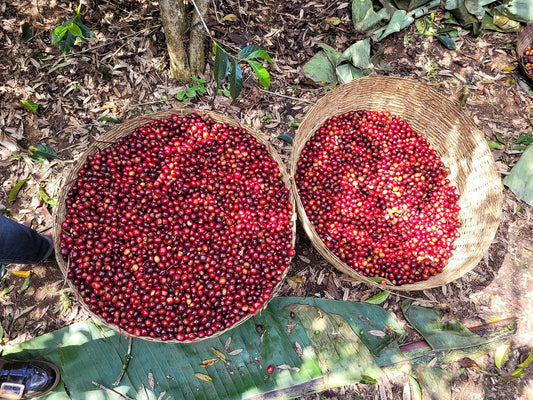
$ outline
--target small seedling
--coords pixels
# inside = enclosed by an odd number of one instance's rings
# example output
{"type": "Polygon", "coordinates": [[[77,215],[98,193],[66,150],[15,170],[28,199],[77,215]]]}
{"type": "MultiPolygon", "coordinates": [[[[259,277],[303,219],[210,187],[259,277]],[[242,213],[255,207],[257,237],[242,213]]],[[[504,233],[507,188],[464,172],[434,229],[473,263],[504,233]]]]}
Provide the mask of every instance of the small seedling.
{"type": "Polygon", "coordinates": [[[220,88],[227,82],[229,82],[229,93],[232,99],[237,99],[243,88],[243,78],[240,63],[245,62],[252,69],[262,86],[268,89],[270,86],[270,76],[267,70],[258,60],[264,60],[271,64],[274,63],[266,51],[258,45],[250,45],[245,47],[236,54],[232,54],[225,50],[215,41],[213,51],[215,56],[213,74],[218,87],[220,88]]]}
{"type": "Polygon", "coordinates": [[[181,101],[187,103],[196,97],[205,93],[205,80],[195,77],[190,78],[196,83],[187,89],[183,91],[181,91],[176,94],[176,98],[181,101]]]}
{"type": "Polygon", "coordinates": [[[75,45],[81,43],[85,43],[88,38],[95,37],[95,34],[86,26],[82,22],[82,18],[80,13],[81,3],[75,10],[75,16],[57,27],[52,31],[51,44],[57,44],[63,55],[65,55],[70,52],[75,45]]]}
{"type": "Polygon", "coordinates": [[[419,35],[436,37],[447,49],[454,50],[456,49],[456,45],[453,39],[454,38],[458,37],[458,33],[457,29],[449,27],[441,28],[437,28],[435,21],[435,13],[431,13],[430,17],[424,17],[424,19],[415,21],[415,24],[419,35]]]}

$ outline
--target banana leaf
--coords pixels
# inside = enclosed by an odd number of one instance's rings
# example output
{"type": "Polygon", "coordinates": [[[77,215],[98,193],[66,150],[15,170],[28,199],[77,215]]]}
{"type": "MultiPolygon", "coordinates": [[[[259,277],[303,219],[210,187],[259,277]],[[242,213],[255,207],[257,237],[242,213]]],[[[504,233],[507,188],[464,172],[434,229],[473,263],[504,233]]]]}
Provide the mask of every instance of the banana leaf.
{"type": "Polygon", "coordinates": [[[533,205],[533,145],[530,145],[524,152],[516,164],[511,170],[508,176],[506,176],[503,182],[516,196],[530,205],[533,205]]]}
{"type": "Polygon", "coordinates": [[[444,322],[441,315],[437,310],[418,306],[412,305],[412,300],[405,300],[401,305],[402,311],[407,320],[424,338],[429,345],[435,350],[444,350],[471,347],[482,344],[486,341],[481,337],[473,333],[454,319],[444,322]]]}
{"type": "MultiPolygon", "coordinates": [[[[208,399],[213,398],[236,399],[292,398],[350,383],[375,383],[375,379],[396,366],[410,362],[411,357],[419,359],[432,348],[401,349],[399,345],[405,338],[405,332],[394,316],[378,305],[321,299],[293,298],[274,298],[266,309],[243,324],[219,336],[196,343],[167,343],[125,338],[115,331],[101,326],[92,321],[80,322],[33,339],[3,353],[2,357],[19,359],[43,358],[59,366],[62,374],[62,382],[46,399],[58,400],[149,399],[208,399]]],[[[427,332],[427,319],[415,319],[419,332],[427,332]]]]}

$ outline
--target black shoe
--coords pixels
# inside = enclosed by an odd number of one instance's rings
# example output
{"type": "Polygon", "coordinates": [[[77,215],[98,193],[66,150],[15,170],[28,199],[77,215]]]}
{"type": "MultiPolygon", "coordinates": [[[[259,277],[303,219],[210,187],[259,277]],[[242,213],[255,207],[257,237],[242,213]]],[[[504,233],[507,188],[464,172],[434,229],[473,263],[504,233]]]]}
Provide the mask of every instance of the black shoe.
{"type": "Polygon", "coordinates": [[[60,373],[58,368],[54,365],[48,362],[39,360],[19,361],[0,359],[0,399],[26,399],[43,395],[54,389],[57,385],[60,379],[60,373]]]}

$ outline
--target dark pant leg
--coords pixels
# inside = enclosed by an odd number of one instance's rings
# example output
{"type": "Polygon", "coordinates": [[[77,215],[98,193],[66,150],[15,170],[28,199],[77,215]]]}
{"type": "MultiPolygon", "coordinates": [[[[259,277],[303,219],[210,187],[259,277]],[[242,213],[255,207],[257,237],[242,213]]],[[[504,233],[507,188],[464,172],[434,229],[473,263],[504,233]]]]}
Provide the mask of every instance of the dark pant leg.
{"type": "Polygon", "coordinates": [[[9,264],[33,264],[38,263],[48,257],[53,252],[53,244],[52,240],[37,233],[36,231],[2,215],[0,215],[0,263],[9,264]]]}

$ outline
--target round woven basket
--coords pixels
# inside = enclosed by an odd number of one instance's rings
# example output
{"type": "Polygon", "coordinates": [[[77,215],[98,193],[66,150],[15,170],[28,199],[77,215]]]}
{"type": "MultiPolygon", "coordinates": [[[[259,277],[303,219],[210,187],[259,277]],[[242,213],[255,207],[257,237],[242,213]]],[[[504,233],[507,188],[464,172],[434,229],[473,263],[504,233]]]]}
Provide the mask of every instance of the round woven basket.
{"type": "Polygon", "coordinates": [[[533,80],[533,74],[526,69],[524,61],[524,53],[527,47],[533,44],[533,23],[529,23],[517,33],[517,42],[516,49],[518,61],[522,71],[532,82],[533,80]]]}
{"type": "MultiPolygon", "coordinates": [[[[263,134],[248,126],[244,127],[236,120],[216,112],[186,108],[168,110],[128,120],[114,127],[89,146],[64,177],[64,182],[53,217],[54,237],[59,237],[62,223],[66,214],[65,202],[70,188],[77,178],[79,171],[85,163],[88,156],[93,155],[110,146],[120,138],[131,134],[135,128],[157,119],[170,118],[173,114],[184,116],[195,113],[204,117],[209,117],[218,122],[225,123],[234,127],[243,128],[256,139],[256,141],[264,145],[270,155],[277,163],[282,174],[282,179],[285,185],[289,190],[289,200],[293,208],[292,223],[292,243],[294,247],[296,236],[296,207],[291,186],[290,177],[282,160],[263,134]]],[[[127,337],[133,337],[155,342],[163,342],[159,339],[143,336],[138,337],[130,334],[113,324],[109,323],[99,316],[91,311],[84,301],[80,299],[81,306],[93,317],[106,326],[117,331],[127,337]]],[[[265,301],[260,309],[254,313],[242,318],[235,324],[210,336],[189,341],[168,340],[167,343],[183,343],[198,342],[202,340],[218,336],[240,325],[266,307],[268,301],[265,301]]],[[[56,240],[55,248],[56,260],[65,277],[67,276],[68,264],[63,259],[60,253],[60,241],[56,240]]],[[[280,285],[288,272],[288,268],[286,268],[279,283],[273,288],[270,298],[276,296],[280,289],[280,285]]],[[[77,293],[77,289],[73,283],[66,279],[70,287],[77,293]]]]}
{"type": "Polygon", "coordinates": [[[338,87],[330,91],[311,108],[300,125],[295,137],[290,162],[290,173],[300,221],[314,246],[325,259],[342,272],[370,285],[384,288],[380,284],[356,272],[330,251],[319,237],[305,211],[294,179],[299,158],[306,143],[328,118],[350,111],[362,110],[375,111],[388,111],[392,114],[398,115],[411,125],[413,130],[426,138],[450,170],[449,179],[456,187],[460,196],[460,237],[455,241],[456,249],[443,271],[427,280],[387,288],[403,291],[421,290],[440,286],[455,280],[474,268],[485,254],[495,235],[500,219],[503,198],[501,181],[491,153],[482,134],[456,103],[443,96],[427,85],[408,78],[369,76],[338,87]]]}

